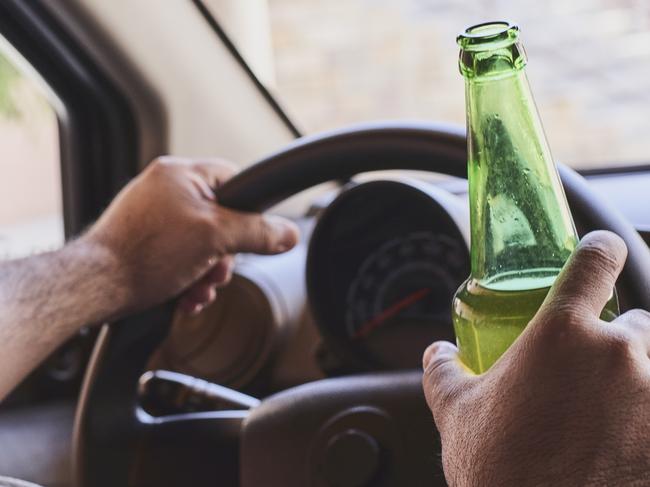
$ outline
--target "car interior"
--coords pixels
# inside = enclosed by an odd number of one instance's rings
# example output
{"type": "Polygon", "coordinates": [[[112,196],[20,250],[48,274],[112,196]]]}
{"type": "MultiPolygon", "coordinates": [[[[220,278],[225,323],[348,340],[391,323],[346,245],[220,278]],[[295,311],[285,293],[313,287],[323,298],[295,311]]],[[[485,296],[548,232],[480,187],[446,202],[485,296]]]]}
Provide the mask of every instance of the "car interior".
{"type": "Polygon", "coordinates": [[[463,93],[453,34],[478,19],[518,16],[531,63],[531,81],[558,162],[558,168],[579,233],[606,228],[622,236],[629,249],[628,261],[617,285],[621,309],[650,308],[650,142],[646,136],[650,63],[650,10],[641,2],[591,0],[574,7],[552,0],[544,13],[533,1],[474,2],[441,0],[314,2],[293,0],[120,0],[0,1],[0,149],[0,172],[0,258],[14,258],[56,248],[85,230],[129,180],[158,155],[215,156],[235,162],[242,170],[216,192],[220,204],[233,209],[277,213],[291,218],[301,227],[301,243],[291,251],[277,256],[238,255],[233,279],[212,304],[196,317],[177,312],[173,301],[112,323],[91,323],[43,363],[0,406],[0,474],[52,487],[154,486],[445,486],[436,429],[421,388],[421,353],[433,340],[455,340],[450,313],[451,297],[469,273],[469,227],[463,93]],[[18,133],[20,124],[31,124],[24,137],[18,133]]]}

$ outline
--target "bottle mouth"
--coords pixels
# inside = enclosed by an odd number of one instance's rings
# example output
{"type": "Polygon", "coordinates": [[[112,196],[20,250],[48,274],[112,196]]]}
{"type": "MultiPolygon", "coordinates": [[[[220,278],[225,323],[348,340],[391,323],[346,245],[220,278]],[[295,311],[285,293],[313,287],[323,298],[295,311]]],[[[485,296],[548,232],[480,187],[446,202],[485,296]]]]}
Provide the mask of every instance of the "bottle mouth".
{"type": "Polygon", "coordinates": [[[517,42],[519,35],[519,28],[516,24],[506,21],[490,21],[470,26],[457,36],[457,43],[463,50],[470,51],[489,50],[503,48],[511,45],[517,42]]]}

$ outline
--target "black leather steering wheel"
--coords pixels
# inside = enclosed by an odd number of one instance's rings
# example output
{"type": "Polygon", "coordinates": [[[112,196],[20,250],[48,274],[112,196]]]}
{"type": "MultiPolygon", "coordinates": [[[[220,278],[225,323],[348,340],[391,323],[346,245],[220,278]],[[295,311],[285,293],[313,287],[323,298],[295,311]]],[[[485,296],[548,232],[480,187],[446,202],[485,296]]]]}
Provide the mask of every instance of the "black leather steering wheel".
{"type": "MultiPolygon", "coordinates": [[[[290,389],[269,398],[251,411],[221,411],[152,418],[137,411],[136,385],[148,359],[166,335],[171,322],[173,303],[169,303],[102,328],[86,376],[76,417],[74,451],[76,485],[98,487],[140,485],[145,474],[152,485],[199,485],[197,478],[211,476],[218,485],[241,485],[246,487],[358,485],[369,471],[374,477],[371,486],[424,485],[445,485],[433,451],[435,431],[420,389],[420,371],[395,372],[328,379],[290,389]],[[354,470],[352,478],[337,478],[330,465],[354,470]],[[192,459],[182,454],[191,448],[192,459]]],[[[424,123],[376,123],[303,138],[243,171],[221,188],[218,195],[221,205],[241,210],[262,211],[298,192],[326,181],[344,179],[363,172],[392,169],[423,170],[466,178],[466,137],[460,128],[424,123]]],[[[628,244],[629,257],[618,284],[623,306],[650,309],[650,251],[633,227],[609,205],[599,199],[580,175],[560,164],[560,173],[571,209],[580,230],[607,229],[619,234],[628,244]]]]}

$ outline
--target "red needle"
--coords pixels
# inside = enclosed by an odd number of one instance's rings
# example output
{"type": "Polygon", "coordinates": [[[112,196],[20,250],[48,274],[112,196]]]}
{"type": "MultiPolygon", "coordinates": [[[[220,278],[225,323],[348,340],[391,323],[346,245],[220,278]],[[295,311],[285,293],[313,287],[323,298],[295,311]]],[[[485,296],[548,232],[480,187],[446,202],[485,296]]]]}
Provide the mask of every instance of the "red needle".
{"type": "Polygon", "coordinates": [[[429,288],[423,288],[417,291],[416,291],[395,303],[361,326],[358,330],[352,337],[354,339],[359,339],[367,336],[375,329],[381,325],[387,320],[398,314],[402,310],[410,306],[418,301],[428,294],[432,290],[429,288]]]}

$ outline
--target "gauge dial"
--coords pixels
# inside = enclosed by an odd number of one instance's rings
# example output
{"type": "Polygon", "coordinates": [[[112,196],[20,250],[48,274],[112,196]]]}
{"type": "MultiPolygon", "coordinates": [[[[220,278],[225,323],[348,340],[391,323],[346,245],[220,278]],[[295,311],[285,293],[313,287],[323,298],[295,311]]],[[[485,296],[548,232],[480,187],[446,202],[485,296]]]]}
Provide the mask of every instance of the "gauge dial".
{"type": "Polygon", "coordinates": [[[469,257],[465,241],[454,220],[431,195],[404,183],[379,181],[358,186],[339,196],[323,215],[313,235],[308,260],[308,285],[310,300],[317,323],[329,343],[357,363],[363,363],[368,368],[407,368],[419,366],[423,349],[435,339],[453,339],[450,311],[452,295],[469,272],[469,257]]]}
{"type": "MultiPolygon", "coordinates": [[[[351,283],[346,301],[346,330],[350,339],[364,345],[371,356],[376,356],[400,339],[424,334],[448,318],[450,305],[449,296],[456,288],[456,275],[464,269],[464,254],[448,236],[422,232],[415,233],[389,240],[363,262],[358,273],[351,283]],[[446,262],[446,267],[440,267],[439,262],[446,262]]],[[[413,358],[405,355],[411,351],[397,346],[391,353],[391,365],[397,366],[411,362],[413,358]]]]}
{"type": "Polygon", "coordinates": [[[448,314],[449,302],[439,299],[454,285],[453,278],[446,269],[441,269],[437,262],[442,260],[456,268],[463,266],[463,255],[448,236],[438,236],[425,232],[419,232],[390,240],[369,256],[362,264],[349,289],[347,300],[347,309],[346,322],[348,333],[352,339],[366,338],[379,328],[396,319],[429,323],[433,317],[448,314]]]}

